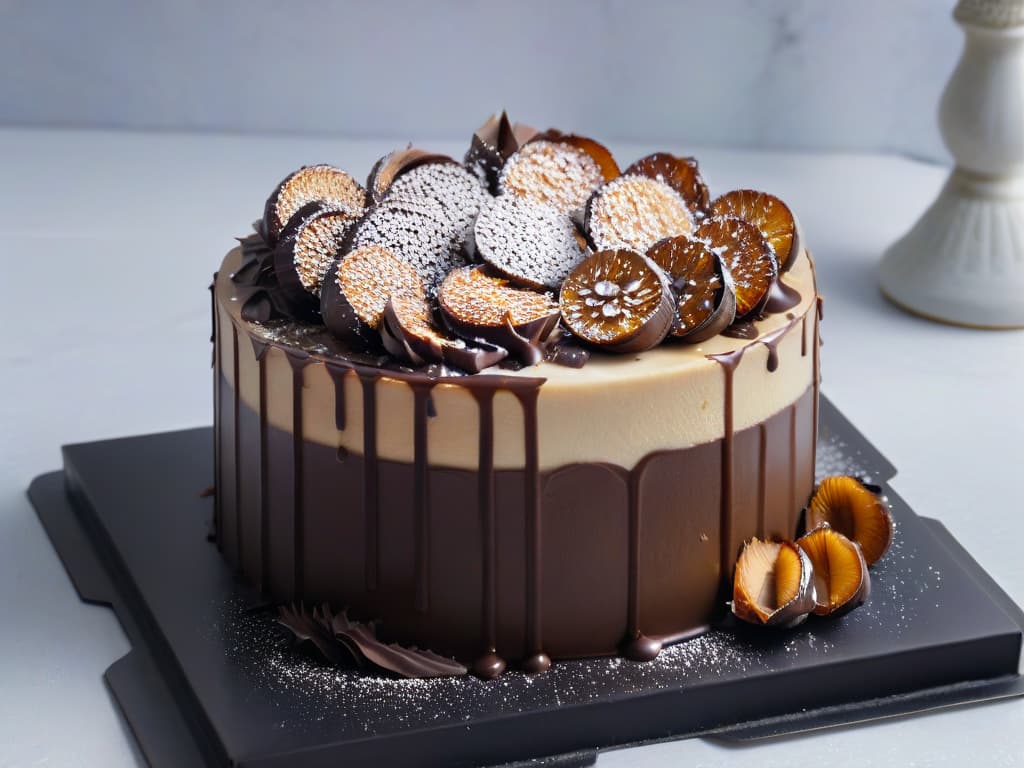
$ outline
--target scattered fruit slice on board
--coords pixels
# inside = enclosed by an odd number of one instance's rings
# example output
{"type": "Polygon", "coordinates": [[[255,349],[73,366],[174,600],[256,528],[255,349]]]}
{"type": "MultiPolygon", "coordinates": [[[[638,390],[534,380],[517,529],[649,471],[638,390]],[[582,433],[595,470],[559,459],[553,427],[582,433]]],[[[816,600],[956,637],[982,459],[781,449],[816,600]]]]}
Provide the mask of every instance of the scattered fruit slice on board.
{"type": "Polygon", "coordinates": [[[859,545],[825,523],[801,537],[796,543],[808,556],[812,565],[816,604],[814,613],[820,615],[841,615],[863,604],[870,593],[870,578],[866,562],[859,545]]]}
{"type": "Polygon", "coordinates": [[[791,542],[762,541],[755,537],[744,545],[735,567],[732,611],[738,618],[751,623],[782,627],[791,627],[802,622],[816,606],[812,566],[807,554],[791,542]]]}
{"type": "Polygon", "coordinates": [[[887,552],[893,540],[894,526],[889,508],[876,489],[868,486],[858,478],[850,476],[832,476],[824,479],[814,493],[807,511],[807,526],[812,529],[824,523],[859,544],[868,565],[874,564],[887,552]]]}

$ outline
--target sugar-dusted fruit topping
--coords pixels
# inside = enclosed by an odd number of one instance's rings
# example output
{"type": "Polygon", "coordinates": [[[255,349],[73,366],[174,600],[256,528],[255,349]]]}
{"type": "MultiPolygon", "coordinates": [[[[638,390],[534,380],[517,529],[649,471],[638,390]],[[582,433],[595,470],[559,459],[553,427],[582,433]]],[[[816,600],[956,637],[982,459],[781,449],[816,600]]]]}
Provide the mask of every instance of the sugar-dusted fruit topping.
{"type": "Polygon", "coordinates": [[[577,137],[573,142],[563,137],[556,140],[538,138],[526,144],[506,161],[499,176],[498,187],[500,193],[522,197],[550,205],[561,213],[569,214],[582,209],[592,193],[606,181],[606,170],[577,137]]]}
{"type": "Polygon", "coordinates": [[[675,314],[672,292],[666,275],[655,263],[642,254],[624,249],[598,251],[576,266],[562,285],[559,300],[563,322],[570,331],[582,340],[608,351],[621,353],[634,352],[651,348],[663,340],[671,328],[675,314]]]}
{"type": "Polygon", "coordinates": [[[647,251],[647,256],[667,274],[676,300],[676,315],[671,332],[673,336],[694,343],[701,342],[722,332],[734,321],[736,312],[736,297],[731,276],[724,268],[721,260],[705,242],[683,235],[660,240],[647,251]]]}
{"type": "Polygon", "coordinates": [[[397,149],[378,159],[372,168],[367,180],[368,200],[370,204],[379,202],[384,199],[395,180],[408,171],[426,164],[455,164],[454,160],[446,155],[430,152],[410,145],[401,149],[397,149]]]}
{"type": "Polygon", "coordinates": [[[623,175],[636,174],[645,176],[665,182],[679,193],[694,213],[707,213],[710,209],[710,197],[708,189],[700,173],[697,161],[691,157],[680,157],[664,152],[658,152],[640,159],[623,171],[623,175]]]}
{"type": "Polygon", "coordinates": [[[507,195],[495,199],[483,208],[475,223],[474,237],[477,256],[503,275],[522,285],[543,289],[557,290],[570,271],[584,256],[573,223],[566,215],[547,205],[529,199],[507,195]]]}
{"type": "Polygon", "coordinates": [[[360,215],[365,205],[366,193],[359,183],[343,170],[327,165],[315,165],[301,168],[288,176],[280,183],[266,202],[262,227],[269,242],[276,243],[289,219],[305,206],[315,202],[321,209],[343,211],[355,217],[360,215]]]}
{"type": "Polygon", "coordinates": [[[640,175],[631,174],[621,176],[604,185],[593,194],[586,206],[585,229],[596,249],[626,248],[643,253],[656,242],[666,237],[690,233],[694,226],[692,216],[685,201],[676,190],[663,181],[640,175]]]}
{"type": "Polygon", "coordinates": [[[715,216],[705,220],[698,226],[694,236],[707,242],[711,248],[721,259],[733,279],[737,299],[736,319],[741,320],[758,314],[768,301],[770,290],[778,274],[776,262],[770,245],[755,225],[733,216],[715,216]]]}
{"type": "Polygon", "coordinates": [[[484,267],[461,267],[452,271],[441,284],[437,296],[441,314],[446,325],[455,333],[468,341],[483,340],[507,349],[511,355],[528,365],[538,363],[544,356],[543,345],[557,325],[560,309],[552,294],[515,286],[503,277],[490,274],[484,267]]]}
{"type": "Polygon", "coordinates": [[[790,268],[798,255],[801,247],[797,223],[792,213],[786,204],[776,196],[762,192],[744,189],[729,192],[715,199],[711,207],[714,215],[732,215],[754,224],[762,233],[773,249],[780,271],[785,271],[790,268]]]}

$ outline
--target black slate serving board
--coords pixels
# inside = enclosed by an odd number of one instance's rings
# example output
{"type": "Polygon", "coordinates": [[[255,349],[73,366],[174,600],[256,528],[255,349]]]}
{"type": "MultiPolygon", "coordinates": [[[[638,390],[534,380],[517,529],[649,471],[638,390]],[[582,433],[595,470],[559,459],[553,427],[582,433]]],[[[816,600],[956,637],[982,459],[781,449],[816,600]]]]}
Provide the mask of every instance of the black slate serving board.
{"type": "MultiPolygon", "coordinates": [[[[839,620],[815,619],[792,631],[719,630],[667,649],[652,663],[602,659],[557,663],[550,672],[533,678],[513,671],[490,683],[470,677],[427,680],[396,680],[328,668],[285,647],[268,608],[238,581],[207,538],[213,500],[200,495],[212,482],[212,435],[208,428],[65,446],[63,471],[37,477],[28,493],[82,599],[113,606],[133,645],[132,651],[109,668],[105,677],[152,766],[226,765],[303,767],[372,764],[389,766],[535,764],[570,766],[592,765],[600,749],[698,735],[729,739],[760,738],[1024,693],[1020,672],[1023,614],[938,522],[920,517],[886,486],[897,525],[896,544],[873,571],[870,603],[839,620]]],[[[824,397],[821,402],[818,475],[855,472],[885,487],[896,471],[824,397]]]]}

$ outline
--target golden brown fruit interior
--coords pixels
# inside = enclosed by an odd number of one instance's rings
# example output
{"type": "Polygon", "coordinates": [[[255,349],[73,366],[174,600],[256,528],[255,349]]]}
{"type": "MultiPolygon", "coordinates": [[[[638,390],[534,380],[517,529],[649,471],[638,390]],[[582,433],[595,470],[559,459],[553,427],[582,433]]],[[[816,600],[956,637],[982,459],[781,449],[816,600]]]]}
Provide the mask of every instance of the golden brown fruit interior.
{"type": "Polygon", "coordinates": [[[857,545],[835,530],[825,525],[812,531],[796,542],[809,557],[813,567],[813,576],[817,597],[816,614],[826,615],[842,607],[858,596],[862,589],[866,566],[857,545]]]}
{"type": "Polygon", "coordinates": [[[775,588],[774,593],[774,607],[778,608],[787,604],[797,596],[800,587],[802,572],[802,568],[799,555],[795,548],[788,546],[781,546],[774,567],[775,588]]]}
{"type": "Polygon", "coordinates": [[[401,261],[387,249],[378,245],[368,245],[350,252],[339,263],[336,279],[341,292],[361,321],[375,330],[380,324],[382,314],[390,296],[396,292],[410,290],[419,293],[424,293],[424,287],[414,268],[401,261]]]}
{"type": "Polygon", "coordinates": [[[678,298],[677,306],[678,324],[672,333],[683,337],[690,331],[703,325],[715,311],[723,288],[722,278],[718,271],[715,255],[706,243],[683,236],[664,239],[651,247],[646,255],[665,271],[678,298]]]}
{"type": "Polygon", "coordinates": [[[690,211],[682,197],[664,182],[641,175],[625,175],[607,184],[597,192],[588,204],[587,229],[597,249],[628,248],[642,252],[663,238],[688,233],[694,229],[690,211]]]}
{"type": "Polygon", "coordinates": [[[331,166],[320,165],[304,168],[296,172],[283,183],[278,191],[276,200],[273,207],[274,214],[268,224],[271,230],[270,235],[276,238],[290,218],[302,207],[312,202],[323,202],[327,208],[345,211],[356,215],[363,209],[365,202],[365,192],[359,183],[346,172],[331,166]]]}
{"type": "MultiPolygon", "coordinates": [[[[779,603],[775,568],[783,545],[778,542],[764,541],[754,538],[745,545],[736,566],[734,593],[734,601],[750,608],[762,622],[766,621],[773,611],[785,603],[779,603]]],[[[799,569],[799,559],[796,565],[799,569]]]]}
{"type": "Polygon", "coordinates": [[[781,270],[788,267],[797,254],[793,253],[796,234],[796,223],[791,211],[783,201],[773,195],[755,190],[735,190],[722,195],[712,203],[712,214],[717,215],[732,215],[754,224],[762,233],[771,245],[781,270]]]}
{"type": "Polygon", "coordinates": [[[549,205],[563,214],[582,208],[590,196],[605,180],[604,171],[598,162],[585,150],[568,143],[543,140],[534,140],[525,145],[508,160],[502,170],[499,183],[500,190],[504,193],[527,198],[549,205]]]}
{"type": "Polygon", "coordinates": [[[892,542],[894,530],[891,515],[884,501],[857,478],[849,476],[832,476],[824,479],[813,496],[807,514],[807,524],[810,529],[825,523],[860,545],[866,562],[870,565],[876,562],[885,554],[892,542]]]}
{"type": "Polygon", "coordinates": [[[708,189],[700,173],[697,161],[691,157],[677,157],[669,153],[659,152],[640,159],[628,167],[622,174],[637,174],[664,181],[678,192],[693,211],[707,211],[710,207],[710,198],[708,189]]]}
{"type": "MultiPolygon", "coordinates": [[[[563,319],[573,333],[591,343],[606,345],[621,343],[636,335],[659,314],[665,305],[666,282],[653,263],[640,254],[624,249],[597,252],[580,263],[563,283],[560,296],[560,304],[563,319]]],[[[671,323],[671,303],[668,303],[670,314],[666,322],[671,323]]]]}
{"type": "Polygon", "coordinates": [[[763,307],[767,300],[769,292],[778,272],[774,256],[768,243],[756,226],[736,217],[728,216],[715,216],[704,221],[695,232],[695,237],[707,241],[711,247],[720,257],[732,276],[734,282],[737,302],[736,317],[740,319],[753,315],[763,307]]]}
{"type": "Polygon", "coordinates": [[[438,298],[447,312],[465,322],[480,326],[504,326],[507,320],[514,326],[519,326],[557,313],[559,308],[551,294],[518,287],[505,278],[489,274],[481,267],[467,267],[454,270],[445,278],[438,292],[438,298]]]}

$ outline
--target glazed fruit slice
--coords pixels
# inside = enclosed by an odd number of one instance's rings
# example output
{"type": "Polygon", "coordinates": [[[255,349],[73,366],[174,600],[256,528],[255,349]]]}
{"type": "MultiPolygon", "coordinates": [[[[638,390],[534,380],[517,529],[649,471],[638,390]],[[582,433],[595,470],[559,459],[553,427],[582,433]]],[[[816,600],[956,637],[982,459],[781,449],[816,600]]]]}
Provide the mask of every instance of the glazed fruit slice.
{"type": "Polygon", "coordinates": [[[457,335],[471,342],[482,340],[508,350],[511,355],[527,365],[537,364],[544,356],[543,344],[558,324],[559,309],[551,294],[517,287],[502,277],[490,274],[481,267],[464,267],[452,271],[441,284],[437,297],[442,317],[446,325],[457,335]]]}
{"type": "Polygon", "coordinates": [[[697,161],[691,157],[677,157],[667,152],[658,152],[640,159],[623,171],[623,175],[632,174],[642,175],[665,182],[680,194],[694,213],[706,213],[710,211],[710,197],[708,189],[700,173],[697,161]]]}
{"type": "Polygon", "coordinates": [[[768,300],[771,288],[777,277],[777,266],[770,246],[756,226],[736,217],[728,216],[717,216],[704,220],[698,227],[694,236],[707,242],[715,253],[720,257],[733,280],[736,294],[736,320],[752,318],[763,309],[768,300]]]}
{"type": "Polygon", "coordinates": [[[433,290],[450,270],[465,263],[464,249],[465,235],[458,220],[454,220],[440,203],[434,199],[389,195],[384,201],[370,209],[353,228],[353,234],[348,245],[351,250],[370,245],[382,246],[414,268],[429,290],[433,290]]]}
{"type": "Polygon", "coordinates": [[[671,328],[675,314],[671,288],[664,272],[646,256],[626,249],[598,251],[580,263],[563,282],[559,299],[562,319],[568,329],[579,338],[606,351],[618,353],[636,352],[651,348],[663,340],[671,328]]]}
{"type": "Polygon", "coordinates": [[[727,193],[714,200],[711,207],[714,215],[732,215],[754,224],[763,234],[773,249],[780,271],[787,271],[793,264],[801,249],[798,227],[792,212],[782,200],[770,194],[753,190],[736,190],[727,193]]]}
{"type": "Polygon", "coordinates": [[[618,169],[610,154],[604,147],[593,140],[548,132],[540,135],[525,145],[505,162],[498,180],[498,193],[522,197],[549,205],[562,213],[570,214],[581,209],[594,191],[604,183],[618,176],[618,169]]]}
{"type": "Polygon", "coordinates": [[[415,269],[386,248],[379,245],[370,245],[353,250],[335,263],[326,275],[321,292],[321,312],[324,323],[329,331],[340,338],[368,343],[379,340],[378,332],[385,307],[392,294],[404,292],[422,293],[426,290],[415,269]]]}
{"type": "Polygon", "coordinates": [[[859,546],[825,523],[798,539],[797,544],[808,556],[812,564],[816,603],[814,613],[820,615],[841,615],[863,604],[870,593],[870,579],[866,562],[859,546]]]}
{"type": "Polygon", "coordinates": [[[416,290],[407,290],[392,294],[384,308],[380,328],[381,339],[386,350],[397,358],[418,367],[430,363],[443,363],[471,373],[476,373],[498,363],[507,356],[507,350],[485,343],[468,344],[461,339],[451,337],[443,332],[433,320],[433,312],[425,294],[416,290]]]}
{"type": "Polygon", "coordinates": [[[301,168],[284,179],[266,202],[262,224],[266,239],[271,243],[276,243],[283,229],[294,214],[311,203],[317,203],[321,209],[343,211],[357,218],[365,208],[366,192],[348,173],[328,165],[316,165],[301,168]]]}
{"type": "Polygon", "coordinates": [[[285,228],[277,247],[274,259],[275,272],[281,287],[293,302],[318,301],[324,277],[341,250],[345,238],[355,219],[347,212],[317,210],[313,215],[296,221],[296,216],[285,228]]]}
{"type": "Polygon", "coordinates": [[[691,232],[694,226],[690,211],[684,199],[665,182],[644,176],[631,174],[621,176],[604,185],[593,194],[586,206],[584,227],[596,250],[624,248],[642,252],[661,239],[691,232]]]}
{"type": "Polygon", "coordinates": [[[367,182],[367,194],[369,203],[378,203],[382,201],[396,179],[408,171],[425,164],[435,163],[446,164],[455,164],[456,160],[446,155],[431,152],[411,146],[401,149],[397,149],[377,160],[371,169],[367,182]]]}
{"type": "Polygon", "coordinates": [[[575,227],[569,218],[548,205],[513,196],[501,196],[484,207],[475,223],[474,238],[477,256],[501,274],[522,285],[539,289],[557,290],[570,271],[583,258],[584,253],[577,239],[575,227]]]}
{"type": "Polygon", "coordinates": [[[807,526],[812,529],[824,523],[859,544],[868,565],[874,564],[887,552],[893,540],[894,528],[892,517],[888,506],[875,487],[866,485],[858,478],[850,476],[832,476],[824,479],[813,496],[807,511],[807,526]]]}
{"type": "Polygon", "coordinates": [[[731,277],[719,258],[706,243],[684,235],[663,239],[648,250],[647,256],[665,272],[669,279],[676,299],[676,312],[671,334],[675,337],[693,343],[701,342],[722,332],[734,321],[736,312],[736,296],[731,277]]]}
{"type": "Polygon", "coordinates": [[[770,626],[791,627],[802,622],[816,606],[812,566],[807,554],[791,542],[762,541],[755,537],[744,545],[735,567],[732,612],[746,622],[770,626]]]}

